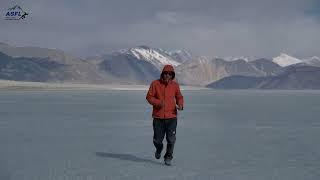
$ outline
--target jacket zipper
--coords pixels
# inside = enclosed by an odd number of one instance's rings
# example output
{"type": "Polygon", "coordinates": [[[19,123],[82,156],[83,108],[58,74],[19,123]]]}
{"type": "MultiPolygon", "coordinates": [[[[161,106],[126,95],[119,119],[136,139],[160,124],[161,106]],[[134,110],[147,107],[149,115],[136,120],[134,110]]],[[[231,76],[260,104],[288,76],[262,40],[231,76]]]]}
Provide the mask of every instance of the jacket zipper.
{"type": "Polygon", "coordinates": [[[165,120],[165,92],[166,86],[164,86],[164,97],[163,106],[164,118],[165,120]]]}

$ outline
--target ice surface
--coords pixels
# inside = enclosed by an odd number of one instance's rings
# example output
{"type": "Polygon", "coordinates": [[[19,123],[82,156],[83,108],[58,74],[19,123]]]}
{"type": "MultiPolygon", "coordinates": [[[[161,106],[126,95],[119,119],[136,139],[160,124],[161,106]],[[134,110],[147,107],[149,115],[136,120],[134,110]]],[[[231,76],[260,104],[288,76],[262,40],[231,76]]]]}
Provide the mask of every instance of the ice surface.
{"type": "Polygon", "coordinates": [[[112,180],[123,179],[132,180],[149,179],[164,180],[168,179],[203,180],[228,180],[232,179],[243,180],[269,180],[273,179],[286,180],[315,180],[320,178],[320,145],[319,141],[320,129],[320,91],[314,91],[183,91],[186,103],[185,108],[178,118],[177,140],[172,167],[164,166],[161,160],[156,160],[153,156],[151,108],[146,102],[145,97],[146,91],[109,91],[0,91],[0,174],[1,180],[83,180],[112,180]]]}

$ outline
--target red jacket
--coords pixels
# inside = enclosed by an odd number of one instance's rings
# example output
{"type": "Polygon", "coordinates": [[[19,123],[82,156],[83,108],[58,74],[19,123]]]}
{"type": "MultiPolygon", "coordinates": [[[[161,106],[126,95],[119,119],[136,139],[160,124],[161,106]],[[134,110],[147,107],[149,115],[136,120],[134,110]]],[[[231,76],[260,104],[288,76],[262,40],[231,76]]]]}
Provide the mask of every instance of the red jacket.
{"type": "MultiPolygon", "coordinates": [[[[177,117],[177,110],[176,105],[183,107],[183,103],[184,103],[182,94],[181,93],[178,83],[172,80],[166,85],[161,79],[157,79],[159,80],[154,80],[151,84],[148,92],[146,96],[147,101],[153,106],[153,110],[152,117],[156,118],[165,119],[177,117]],[[164,106],[160,108],[162,100],[164,102],[164,106]]],[[[167,65],[163,68],[162,72],[166,71],[170,71],[174,72],[173,68],[171,65],[167,65]]]]}

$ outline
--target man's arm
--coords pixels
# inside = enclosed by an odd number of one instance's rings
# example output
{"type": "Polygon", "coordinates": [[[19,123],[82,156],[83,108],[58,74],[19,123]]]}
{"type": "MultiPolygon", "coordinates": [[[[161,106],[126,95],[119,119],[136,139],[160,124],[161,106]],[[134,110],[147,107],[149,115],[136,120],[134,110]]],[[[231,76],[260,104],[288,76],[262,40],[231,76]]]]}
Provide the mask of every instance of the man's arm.
{"type": "Polygon", "coordinates": [[[175,95],[176,100],[177,104],[178,108],[177,106],[178,110],[183,110],[184,102],[183,95],[181,93],[179,85],[177,85],[177,87],[175,95]]]}
{"type": "Polygon", "coordinates": [[[162,104],[161,100],[157,99],[155,96],[156,91],[155,88],[154,83],[151,83],[150,87],[149,88],[148,92],[146,96],[147,101],[151,104],[151,105],[160,107],[162,104]]]}

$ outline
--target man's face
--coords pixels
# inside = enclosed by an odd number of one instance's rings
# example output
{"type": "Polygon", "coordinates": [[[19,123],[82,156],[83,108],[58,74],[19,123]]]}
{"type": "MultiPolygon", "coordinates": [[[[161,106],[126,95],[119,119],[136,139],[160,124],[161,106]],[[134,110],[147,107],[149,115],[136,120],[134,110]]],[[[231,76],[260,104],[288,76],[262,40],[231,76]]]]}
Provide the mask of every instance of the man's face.
{"type": "Polygon", "coordinates": [[[164,82],[168,83],[172,78],[173,75],[172,72],[168,72],[166,71],[164,72],[163,73],[163,78],[164,82]]]}

